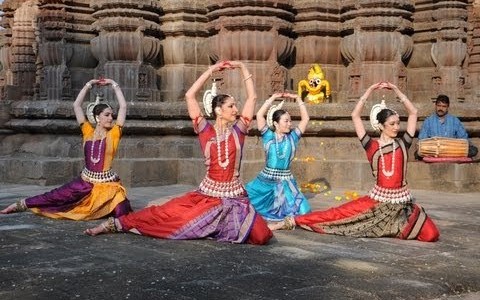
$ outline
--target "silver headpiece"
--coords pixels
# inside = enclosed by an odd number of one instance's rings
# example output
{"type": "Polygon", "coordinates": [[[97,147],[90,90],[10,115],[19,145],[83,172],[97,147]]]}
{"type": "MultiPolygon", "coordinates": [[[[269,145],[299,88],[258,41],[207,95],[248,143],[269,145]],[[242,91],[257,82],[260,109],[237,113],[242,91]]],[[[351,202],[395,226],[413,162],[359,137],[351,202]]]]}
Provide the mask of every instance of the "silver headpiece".
{"type": "Polygon", "coordinates": [[[88,119],[91,124],[96,124],[96,122],[93,110],[95,106],[103,101],[103,95],[98,93],[96,95],[95,101],[88,104],[86,110],[86,114],[88,119]]]}
{"type": "Polygon", "coordinates": [[[273,119],[273,115],[276,111],[281,109],[284,103],[284,100],[277,105],[272,105],[269,109],[267,113],[267,119],[266,117],[267,125],[272,128],[273,126],[274,128],[273,119]]]}
{"type": "Polygon", "coordinates": [[[384,109],[388,108],[387,107],[385,103],[385,99],[382,99],[381,103],[373,105],[373,106],[370,113],[370,122],[372,127],[375,131],[379,131],[380,129],[380,125],[377,119],[378,112],[379,113],[384,109]]]}
{"type": "Polygon", "coordinates": [[[203,96],[203,104],[205,112],[205,113],[209,118],[212,114],[212,103],[213,99],[218,93],[216,82],[212,82],[212,86],[210,90],[206,90],[203,96]]]}

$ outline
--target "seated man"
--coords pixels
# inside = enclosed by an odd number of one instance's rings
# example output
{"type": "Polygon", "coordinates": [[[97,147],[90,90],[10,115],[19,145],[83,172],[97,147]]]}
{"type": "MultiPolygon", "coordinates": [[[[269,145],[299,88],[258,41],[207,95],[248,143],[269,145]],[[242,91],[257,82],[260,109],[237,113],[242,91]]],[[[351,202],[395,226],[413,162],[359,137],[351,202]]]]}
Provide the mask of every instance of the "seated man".
{"type": "MultiPolygon", "coordinates": [[[[424,120],[423,125],[418,136],[419,141],[420,140],[433,137],[442,137],[464,139],[468,139],[468,135],[460,120],[455,116],[448,114],[449,104],[449,97],[445,95],[439,95],[436,100],[435,105],[435,112],[424,120]]],[[[473,157],[477,155],[478,150],[469,140],[468,157],[473,157]]],[[[417,159],[421,159],[416,152],[415,154],[417,159]]]]}

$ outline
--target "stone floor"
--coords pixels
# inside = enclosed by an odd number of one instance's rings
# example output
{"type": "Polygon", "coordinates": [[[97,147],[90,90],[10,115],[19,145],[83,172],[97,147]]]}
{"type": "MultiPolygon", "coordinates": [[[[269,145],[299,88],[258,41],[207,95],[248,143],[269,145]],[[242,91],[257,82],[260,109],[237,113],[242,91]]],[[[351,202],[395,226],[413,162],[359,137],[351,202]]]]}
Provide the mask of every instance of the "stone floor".
{"type": "MultiPolygon", "coordinates": [[[[273,240],[267,246],[236,245],[203,240],[187,241],[169,241],[127,234],[106,235],[90,237],[83,234],[82,230],[100,221],[80,222],[53,220],[27,213],[6,215],[0,215],[0,300],[23,299],[274,299],[460,299],[467,300],[480,299],[480,193],[460,194],[414,190],[414,195],[436,222],[441,232],[441,240],[435,244],[393,239],[371,239],[321,235],[302,230],[276,232],[273,240]]],[[[193,187],[182,185],[156,187],[132,188],[127,192],[135,209],[141,208],[153,199],[185,192],[193,187]]],[[[0,184],[0,208],[26,196],[46,191],[51,187],[8,184],[0,184]]],[[[344,191],[339,190],[326,194],[309,195],[312,206],[318,209],[340,204],[346,202],[344,191]]]]}

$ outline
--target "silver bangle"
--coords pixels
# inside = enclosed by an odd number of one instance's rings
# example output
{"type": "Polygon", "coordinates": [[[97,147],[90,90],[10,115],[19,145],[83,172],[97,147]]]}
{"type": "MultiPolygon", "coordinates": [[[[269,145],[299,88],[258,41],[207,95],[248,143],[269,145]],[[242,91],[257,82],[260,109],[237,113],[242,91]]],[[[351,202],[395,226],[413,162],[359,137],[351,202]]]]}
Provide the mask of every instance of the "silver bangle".
{"type": "Polygon", "coordinates": [[[304,104],[306,103],[302,102],[298,104],[299,107],[302,106],[306,105],[304,104]]]}
{"type": "Polygon", "coordinates": [[[115,82],[111,84],[113,88],[119,87],[119,84],[115,82]]]}
{"type": "Polygon", "coordinates": [[[251,78],[252,78],[253,75],[251,73],[246,77],[245,76],[244,81],[246,81],[251,78]]]}
{"type": "Polygon", "coordinates": [[[89,89],[93,88],[92,87],[92,84],[88,82],[84,85],[89,89]]]}

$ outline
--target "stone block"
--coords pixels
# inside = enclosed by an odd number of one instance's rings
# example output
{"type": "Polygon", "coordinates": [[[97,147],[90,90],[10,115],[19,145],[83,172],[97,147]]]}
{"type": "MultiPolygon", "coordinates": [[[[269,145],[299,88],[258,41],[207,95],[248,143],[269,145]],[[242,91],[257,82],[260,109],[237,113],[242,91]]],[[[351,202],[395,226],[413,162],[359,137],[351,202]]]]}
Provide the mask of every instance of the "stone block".
{"type": "Polygon", "coordinates": [[[59,185],[67,182],[80,174],[83,164],[83,160],[79,159],[74,159],[66,161],[60,159],[28,156],[18,156],[14,157],[5,157],[0,159],[4,171],[0,177],[2,181],[6,182],[42,185],[59,185]]]}
{"type": "Polygon", "coordinates": [[[205,176],[206,172],[206,168],[204,164],[204,160],[200,158],[187,158],[178,160],[178,172],[177,176],[178,181],[177,183],[194,185],[195,186],[199,184],[205,176]]]}
{"type": "Polygon", "coordinates": [[[416,189],[435,190],[453,192],[471,192],[480,190],[480,167],[478,163],[463,164],[447,163],[437,163],[409,162],[409,172],[407,179],[411,188],[416,189]]]}
{"type": "Polygon", "coordinates": [[[157,186],[175,184],[177,183],[178,169],[178,161],[170,159],[120,159],[115,161],[114,168],[119,175],[123,183],[126,187],[141,186],[157,186]]]}

